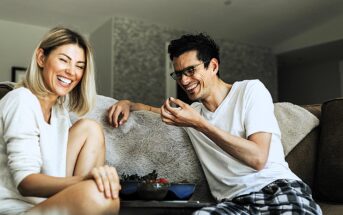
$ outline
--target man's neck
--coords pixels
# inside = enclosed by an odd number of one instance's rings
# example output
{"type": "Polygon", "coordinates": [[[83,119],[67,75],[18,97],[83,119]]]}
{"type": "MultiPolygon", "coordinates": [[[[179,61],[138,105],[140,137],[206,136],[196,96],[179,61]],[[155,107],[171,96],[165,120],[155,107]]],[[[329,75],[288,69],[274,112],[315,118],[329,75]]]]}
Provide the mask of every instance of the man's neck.
{"type": "Polygon", "coordinates": [[[220,79],[219,78],[216,84],[215,82],[213,86],[211,89],[210,95],[205,99],[200,101],[203,103],[203,104],[209,111],[214,112],[219,106],[226,97],[230,91],[232,86],[231,84],[226,83],[220,79]]]}

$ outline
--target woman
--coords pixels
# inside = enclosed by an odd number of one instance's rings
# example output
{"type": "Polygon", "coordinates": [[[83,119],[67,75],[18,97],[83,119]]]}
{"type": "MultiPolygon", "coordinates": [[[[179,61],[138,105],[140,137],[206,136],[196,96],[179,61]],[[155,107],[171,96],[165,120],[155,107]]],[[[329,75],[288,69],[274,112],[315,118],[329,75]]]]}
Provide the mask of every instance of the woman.
{"type": "Polygon", "coordinates": [[[95,96],[94,66],[90,47],[86,40],[79,34],[69,29],[61,27],[56,27],[48,32],[35,50],[25,79],[13,90],[6,95],[0,102],[0,137],[0,214],[116,214],[119,210],[119,203],[118,192],[120,188],[118,176],[114,167],[104,166],[105,154],[104,136],[101,126],[94,121],[82,119],[71,125],[68,112],[64,106],[67,104],[70,111],[83,115],[91,109],[95,96]]]}

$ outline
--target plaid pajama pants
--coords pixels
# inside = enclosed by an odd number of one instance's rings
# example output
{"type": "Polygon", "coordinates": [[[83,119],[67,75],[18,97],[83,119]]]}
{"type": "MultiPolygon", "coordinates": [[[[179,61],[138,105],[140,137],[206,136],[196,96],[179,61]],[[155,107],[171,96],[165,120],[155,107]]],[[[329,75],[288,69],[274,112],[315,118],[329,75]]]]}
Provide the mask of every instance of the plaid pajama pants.
{"type": "Polygon", "coordinates": [[[265,187],[260,191],[236,197],[230,201],[228,200],[224,200],[215,206],[205,207],[193,213],[193,215],[210,215],[239,214],[247,215],[251,214],[258,215],[280,214],[287,215],[319,215],[323,214],[320,208],[312,199],[311,190],[306,184],[300,181],[280,179],[273,182],[265,187]]]}

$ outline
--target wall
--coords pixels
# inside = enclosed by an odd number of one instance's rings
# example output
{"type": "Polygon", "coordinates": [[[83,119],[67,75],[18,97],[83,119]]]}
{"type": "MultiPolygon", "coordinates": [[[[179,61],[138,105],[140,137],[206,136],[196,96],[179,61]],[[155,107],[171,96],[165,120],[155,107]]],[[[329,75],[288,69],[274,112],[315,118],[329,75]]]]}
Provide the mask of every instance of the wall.
{"type": "Polygon", "coordinates": [[[223,80],[229,83],[233,83],[234,81],[238,81],[248,79],[258,79],[262,81],[271,93],[274,101],[278,101],[277,70],[276,63],[276,59],[272,52],[269,48],[255,46],[232,41],[219,41],[218,43],[220,47],[221,57],[220,75],[223,80]]]}
{"type": "Polygon", "coordinates": [[[11,81],[11,66],[27,67],[30,61],[33,51],[37,44],[44,34],[49,29],[36,26],[22,24],[0,20],[0,27],[1,31],[0,40],[0,51],[1,55],[0,60],[0,81],[11,81]]]}
{"type": "Polygon", "coordinates": [[[113,97],[117,99],[123,99],[127,98],[134,101],[146,103],[157,106],[161,105],[165,98],[165,43],[179,36],[183,33],[180,31],[136,20],[119,17],[115,17],[113,20],[113,64],[113,97]]]}
{"type": "Polygon", "coordinates": [[[320,103],[333,98],[342,96],[343,81],[341,75],[340,63],[343,58],[343,39],[318,45],[295,50],[277,55],[278,63],[279,89],[280,101],[286,101],[298,104],[307,104],[320,103]]]}
{"type": "Polygon", "coordinates": [[[312,104],[321,103],[332,98],[339,97],[341,92],[340,85],[339,61],[319,61],[295,66],[287,67],[280,68],[279,73],[280,80],[279,85],[280,101],[285,101],[290,102],[301,105],[308,104],[312,104]]]}
{"type": "Polygon", "coordinates": [[[298,34],[280,43],[273,47],[274,53],[280,54],[292,50],[299,49],[320,44],[341,39],[343,38],[343,28],[341,27],[343,22],[343,13],[323,23],[318,23],[312,28],[308,29],[304,29],[298,34]]]}
{"type": "Polygon", "coordinates": [[[92,45],[94,53],[95,65],[96,69],[95,73],[97,90],[98,94],[106,96],[112,96],[113,87],[112,76],[112,63],[111,59],[113,59],[112,54],[112,19],[110,19],[101,26],[93,33],[90,36],[90,41],[92,45]]]}
{"type": "MultiPolygon", "coordinates": [[[[152,24],[137,20],[120,17],[114,17],[112,20],[112,56],[113,88],[112,97],[118,99],[128,99],[153,105],[160,106],[165,98],[165,90],[166,86],[165,75],[165,44],[166,42],[179,37],[186,32],[152,24]]],[[[277,79],[275,58],[270,49],[231,41],[218,41],[221,48],[221,77],[226,81],[231,82],[243,79],[253,79],[260,78],[271,92],[276,101],[277,95],[277,79]]],[[[104,75],[101,81],[106,81],[104,75]]],[[[109,73],[106,77],[110,77],[109,73]]]]}

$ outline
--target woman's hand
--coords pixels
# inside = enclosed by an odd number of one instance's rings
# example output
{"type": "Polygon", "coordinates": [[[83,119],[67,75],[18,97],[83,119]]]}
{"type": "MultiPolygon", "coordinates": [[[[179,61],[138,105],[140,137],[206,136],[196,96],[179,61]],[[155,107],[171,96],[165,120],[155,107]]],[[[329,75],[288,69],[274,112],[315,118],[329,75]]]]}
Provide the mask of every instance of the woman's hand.
{"type": "Polygon", "coordinates": [[[116,128],[120,125],[124,124],[128,119],[130,112],[131,106],[131,102],[128,100],[120,100],[109,108],[108,113],[108,117],[109,123],[115,127],[116,128]]]}
{"type": "Polygon", "coordinates": [[[91,170],[90,174],[88,175],[86,179],[91,179],[95,180],[96,183],[98,188],[101,192],[104,192],[106,198],[110,198],[112,197],[113,199],[118,198],[119,194],[119,192],[121,188],[118,175],[116,169],[113,167],[106,165],[105,166],[95,167],[91,170]]]}

